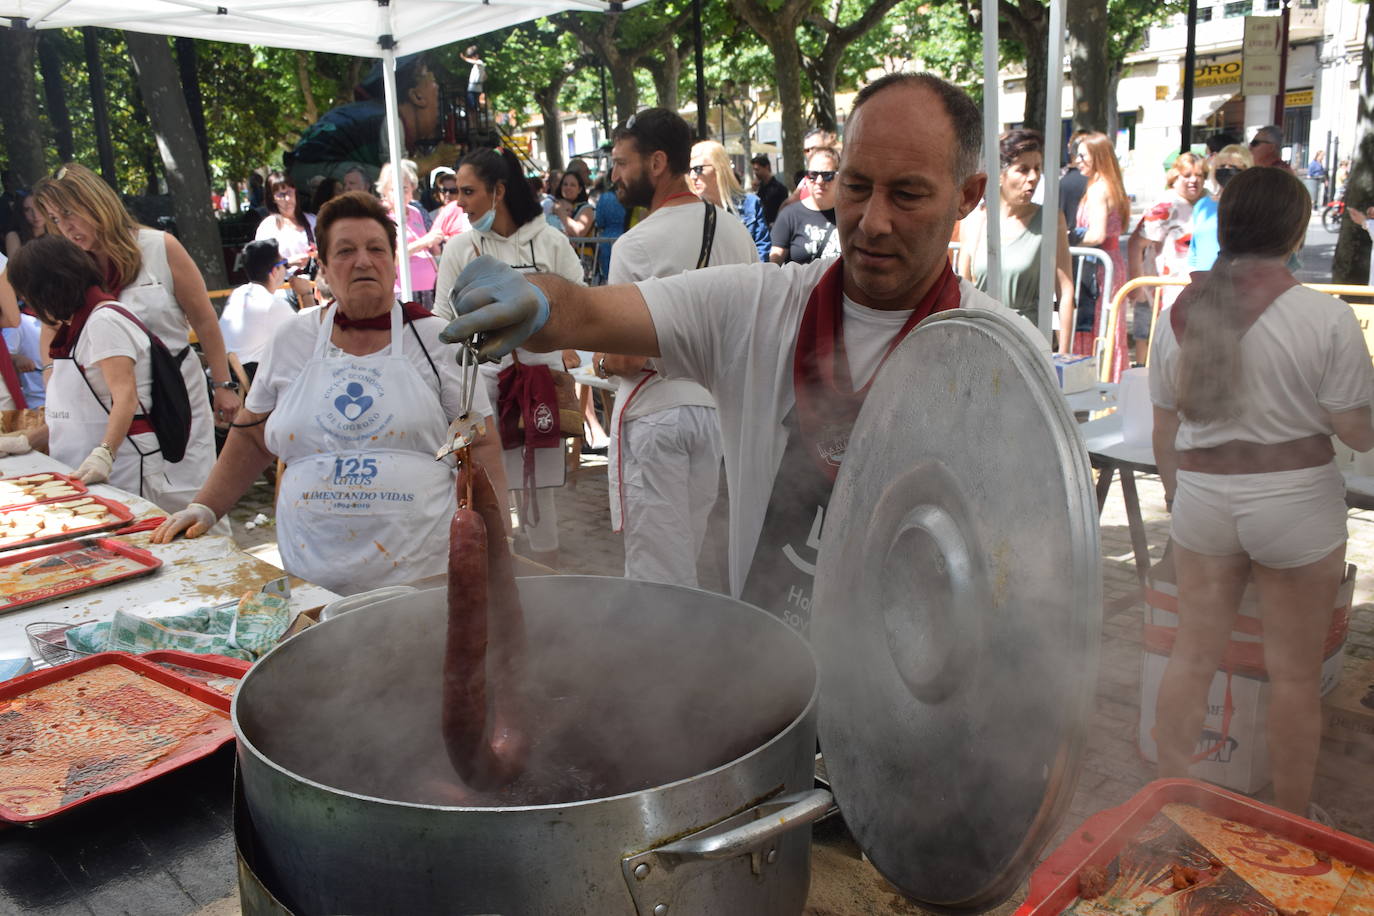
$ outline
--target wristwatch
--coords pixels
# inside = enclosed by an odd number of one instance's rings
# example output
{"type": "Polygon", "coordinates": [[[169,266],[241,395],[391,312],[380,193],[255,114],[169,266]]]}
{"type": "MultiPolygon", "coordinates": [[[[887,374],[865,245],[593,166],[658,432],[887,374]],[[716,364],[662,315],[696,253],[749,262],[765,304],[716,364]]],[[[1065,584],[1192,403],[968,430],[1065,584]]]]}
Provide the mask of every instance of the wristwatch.
{"type": "Polygon", "coordinates": [[[605,365],[605,357],[603,356],[598,359],[596,366],[598,378],[599,377],[604,379],[609,377],[605,365]]]}
{"type": "Polygon", "coordinates": [[[238,382],[234,380],[229,380],[222,382],[211,382],[211,388],[221,388],[235,392],[240,391],[240,386],[238,382]]]}

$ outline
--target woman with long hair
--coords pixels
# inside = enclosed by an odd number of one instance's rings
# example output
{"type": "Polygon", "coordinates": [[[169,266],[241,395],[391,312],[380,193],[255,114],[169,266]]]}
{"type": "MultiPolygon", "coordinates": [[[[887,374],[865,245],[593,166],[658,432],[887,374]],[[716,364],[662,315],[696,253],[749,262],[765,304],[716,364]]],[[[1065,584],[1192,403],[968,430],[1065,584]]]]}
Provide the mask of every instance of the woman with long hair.
{"type": "MultiPolygon", "coordinates": [[[[473,228],[451,239],[443,250],[436,287],[435,314],[450,321],[457,316],[450,299],[459,274],[466,265],[481,255],[492,256],[525,273],[554,273],[578,285],[584,284],[582,264],[567,237],[547,221],[518,160],[509,150],[477,149],[460,160],[457,173],[458,199],[466,211],[473,228]]],[[[504,464],[510,488],[531,493],[528,501],[520,499],[522,530],[527,538],[529,557],[548,566],[557,567],[559,546],[554,489],[564,484],[565,468],[561,445],[544,447],[526,446],[520,436],[503,434],[504,464]]],[[[538,375],[540,384],[553,382],[544,375],[565,370],[565,354],[537,353],[519,348],[496,364],[483,364],[482,371],[490,398],[507,429],[514,430],[515,421],[529,404],[530,380],[538,375]]]]}
{"type": "Polygon", "coordinates": [[[17,194],[13,224],[14,228],[7,232],[5,238],[5,255],[13,259],[22,245],[46,234],[47,226],[43,215],[30,191],[21,189],[17,194]]]}
{"type": "MultiPolygon", "coordinates": [[[[1108,255],[1113,265],[1113,281],[1110,289],[1104,288],[1105,266],[1096,266],[1097,308],[1090,312],[1080,304],[1072,348],[1073,353],[1089,355],[1093,352],[1097,316],[1109,303],[1126,278],[1126,266],[1118,241],[1130,219],[1130,202],[1125,190],[1119,163],[1111,142],[1105,134],[1095,132],[1083,135],[1077,146],[1078,170],[1088,181],[1078,208],[1075,231],[1070,237],[1077,245],[1099,248],[1108,255]]],[[[1115,350],[1113,381],[1119,381],[1120,373],[1127,367],[1126,323],[1118,319],[1115,339],[1107,344],[1115,350]]]]}
{"type": "Polygon", "coordinates": [[[767,261],[771,243],[771,235],[763,214],[763,206],[757,195],[745,192],[736,176],[728,155],[720,142],[708,140],[696,143],[692,148],[688,178],[688,184],[693,193],[737,216],[749,231],[759,252],[760,260],[767,261]]]}
{"type": "Polygon", "coordinates": [[[570,169],[563,174],[557,186],[552,215],[562,231],[570,237],[584,237],[590,235],[595,218],[595,208],[589,201],[589,194],[587,182],[580,171],[570,169]]]}
{"type": "MultiPolygon", "coordinates": [[[[1056,225],[1047,232],[1043,224],[1047,210],[1032,201],[1043,174],[1043,136],[1036,130],[1015,129],[1002,134],[1000,141],[999,205],[1001,224],[1000,290],[989,290],[987,282],[987,209],[976,210],[965,220],[960,232],[962,244],[958,261],[959,273],[981,290],[990,293],[1034,324],[1039,320],[1040,251],[1047,237],[1056,248],[1056,287],[1061,317],[1066,323],[1073,310],[1073,286],[1066,224],[1061,211],[1050,209],[1056,225]]],[[[1067,350],[1066,331],[1061,336],[1061,349],[1067,350]]]]}
{"type": "MultiPolygon", "coordinates": [[[[158,335],[174,356],[186,350],[180,364],[192,411],[190,438],[183,460],[167,467],[168,484],[159,504],[169,510],[183,509],[205,480],[215,460],[214,422],[229,422],[241,405],[241,395],[230,373],[222,335],[200,271],[179,241],[173,235],[136,224],[110,186],[81,164],[70,163],[35,187],[35,195],[51,226],[93,258],[102,278],[102,288],[158,335]],[[200,360],[189,349],[189,334],[194,329],[212,380],[214,412],[206,395],[205,373],[200,360]]],[[[48,329],[40,352],[47,352],[50,333],[48,329]]]]}
{"type": "Polygon", "coordinates": [[[1270,688],[1268,737],[1277,805],[1306,815],[1311,799],[1321,728],[1319,689],[1323,649],[1343,571],[1347,535],[1344,479],[1333,461],[1332,434],[1360,452],[1374,447],[1370,407],[1374,374],[1356,318],[1344,302],[1301,286],[1287,268],[1288,259],[1303,243],[1311,207],[1308,191],[1290,172],[1265,168],[1241,172],[1225,188],[1220,199],[1219,255],[1211,272],[1198,275],[1159,323],[1150,370],[1155,456],[1173,514],[1171,535],[1177,576],[1179,629],[1159,691],[1156,728],[1160,777],[1186,776],[1201,734],[1208,689],[1222,659],[1247,581],[1258,586],[1264,661],[1270,688]]]}
{"type": "Polygon", "coordinates": [[[269,214],[257,227],[254,240],[272,239],[277,242],[279,251],[288,263],[288,277],[299,308],[304,308],[314,304],[312,265],[316,252],[314,229],[316,219],[315,214],[306,212],[299,202],[297,189],[286,175],[277,170],[268,174],[266,204],[269,214]]]}

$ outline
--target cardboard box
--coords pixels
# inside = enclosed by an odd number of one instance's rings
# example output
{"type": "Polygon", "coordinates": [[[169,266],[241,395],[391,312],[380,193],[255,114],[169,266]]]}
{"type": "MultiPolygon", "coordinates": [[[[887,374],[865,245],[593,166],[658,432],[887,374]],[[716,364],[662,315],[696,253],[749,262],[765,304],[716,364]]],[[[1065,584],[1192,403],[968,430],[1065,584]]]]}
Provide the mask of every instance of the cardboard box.
{"type": "MultiPolygon", "coordinates": [[[[1212,680],[1207,699],[1208,710],[1196,751],[1212,750],[1206,758],[1194,764],[1189,775],[1249,794],[1258,791],[1270,781],[1270,766],[1266,738],[1269,686],[1263,667],[1257,597],[1253,583],[1246,590],[1228,650],[1232,670],[1219,670],[1212,680]],[[1225,721],[1229,705],[1230,722],[1225,721]]],[[[1146,635],[1142,656],[1141,711],[1138,740],[1140,753],[1151,762],[1158,760],[1153,730],[1157,714],[1157,696],[1177,625],[1175,585],[1163,578],[1152,578],[1147,594],[1146,635]]],[[[1355,567],[1349,564],[1337,598],[1322,668],[1322,695],[1336,691],[1341,680],[1350,606],[1353,598],[1355,567]]],[[[1374,709],[1370,709],[1370,725],[1374,728],[1374,709]]]]}
{"type": "Polygon", "coordinates": [[[1344,746],[1345,751],[1365,759],[1374,758],[1374,661],[1362,660],[1348,671],[1342,683],[1323,698],[1323,737],[1344,746]]]}
{"type": "Polygon", "coordinates": [[[1097,357],[1054,354],[1052,358],[1054,369],[1061,389],[1064,394],[1071,394],[1091,389],[1097,385],[1097,357]]]}

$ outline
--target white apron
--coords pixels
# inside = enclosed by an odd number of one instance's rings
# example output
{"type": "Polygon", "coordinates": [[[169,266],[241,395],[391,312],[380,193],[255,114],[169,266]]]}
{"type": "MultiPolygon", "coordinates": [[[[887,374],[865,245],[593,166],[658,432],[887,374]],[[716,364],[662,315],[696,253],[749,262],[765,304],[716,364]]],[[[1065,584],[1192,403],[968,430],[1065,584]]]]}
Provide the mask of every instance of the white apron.
{"type": "Polygon", "coordinates": [[[393,305],[390,346],[370,356],[328,356],[336,306],[329,307],[320,326],[314,353],[271,414],[265,426],[266,446],[287,463],[277,503],[278,541],[284,567],[293,574],[337,592],[347,594],[443,573],[447,568],[449,520],[455,510],[454,473],[449,466],[434,459],[448,426],[438,395],[403,355],[401,309],[393,305]]]}
{"type": "MultiPolygon", "coordinates": [[[[138,242],[143,260],[143,267],[133,283],[120,292],[119,301],[161,339],[174,356],[189,345],[189,323],[174,294],[174,286],[167,260],[164,233],[143,228],[138,234],[138,242]]],[[[167,481],[163,508],[175,511],[185,507],[205,483],[215,462],[214,423],[203,366],[197,354],[191,350],[181,362],[182,375],[188,392],[192,415],[190,436],[184,457],[180,462],[165,465],[167,481]]]]}
{"type": "MultiPolygon", "coordinates": [[[[104,405],[84,380],[74,358],[53,359],[53,370],[47,384],[45,410],[49,433],[49,452],[52,457],[73,468],[77,468],[104,439],[108,421],[108,405],[104,405]]],[[[163,473],[164,463],[155,434],[150,432],[128,437],[116,454],[108,483],[127,492],[137,494],[167,509],[162,500],[168,481],[163,473]]],[[[85,366],[86,373],[99,373],[99,367],[85,366]]]]}
{"type": "Polygon", "coordinates": [[[620,533],[624,530],[625,488],[622,464],[621,437],[625,411],[643,389],[658,377],[655,370],[645,368],[633,377],[619,377],[620,385],[615,397],[608,432],[608,476],[611,528],[613,532],[620,533]]]}

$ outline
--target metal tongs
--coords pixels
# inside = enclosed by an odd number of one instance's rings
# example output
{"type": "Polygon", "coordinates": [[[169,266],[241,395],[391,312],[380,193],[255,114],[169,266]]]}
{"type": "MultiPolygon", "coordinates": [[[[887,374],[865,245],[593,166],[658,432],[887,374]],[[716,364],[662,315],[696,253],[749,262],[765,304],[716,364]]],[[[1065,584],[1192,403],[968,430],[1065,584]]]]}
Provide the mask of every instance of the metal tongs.
{"type": "MultiPolygon", "coordinates": [[[[485,432],[480,417],[473,415],[472,405],[477,385],[482,384],[478,374],[479,356],[477,348],[479,339],[475,336],[458,344],[458,364],[461,368],[460,398],[463,405],[462,413],[450,424],[446,434],[447,442],[436,453],[436,460],[442,460],[450,455],[468,449],[485,432]]],[[[462,461],[466,456],[461,453],[458,460],[462,461]]]]}

